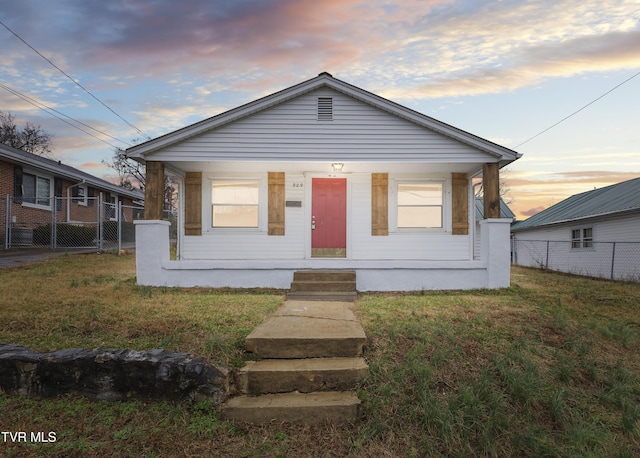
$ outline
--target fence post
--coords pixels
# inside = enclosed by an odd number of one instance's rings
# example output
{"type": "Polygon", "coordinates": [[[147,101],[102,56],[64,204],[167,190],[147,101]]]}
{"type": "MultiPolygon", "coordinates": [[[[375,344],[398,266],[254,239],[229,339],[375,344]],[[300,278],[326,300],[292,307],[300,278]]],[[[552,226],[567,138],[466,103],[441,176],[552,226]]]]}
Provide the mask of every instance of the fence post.
{"type": "Polygon", "coordinates": [[[56,220],[55,201],[55,197],[51,198],[54,199],[49,203],[52,205],[51,220],[51,240],[50,244],[52,249],[55,250],[57,249],[57,229],[56,225],[57,219],[56,220]]]}
{"type": "Polygon", "coordinates": [[[102,252],[103,244],[103,227],[102,220],[104,211],[103,210],[103,194],[104,193],[100,192],[98,197],[97,214],[97,233],[96,231],[97,237],[97,248],[99,252],[102,252]]]}
{"type": "Polygon", "coordinates": [[[5,212],[5,249],[10,249],[11,227],[11,223],[10,225],[11,217],[11,208],[10,195],[8,194],[6,195],[5,212]]]}
{"type": "Polygon", "coordinates": [[[611,271],[611,275],[610,279],[613,280],[614,278],[615,257],[616,246],[616,242],[613,242],[612,251],[611,271]]]}
{"type": "Polygon", "coordinates": [[[545,269],[549,269],[549,247],[550,241],[547,240],[546,243],[546,254],[545,269]]]}
{"type": "Polygon", "coordinates": [[[122,207],[122,203],[119,199],[117,202],[117,228],[118,250],[118,255],[121,255],[122,247],[122,222],[123,218],[122,207]]]}

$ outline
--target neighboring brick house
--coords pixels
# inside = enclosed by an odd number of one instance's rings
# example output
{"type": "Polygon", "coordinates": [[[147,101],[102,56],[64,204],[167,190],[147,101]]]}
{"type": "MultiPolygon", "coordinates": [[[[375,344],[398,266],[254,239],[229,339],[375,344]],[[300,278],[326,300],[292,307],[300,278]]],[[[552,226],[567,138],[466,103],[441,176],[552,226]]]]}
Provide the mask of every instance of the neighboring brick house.
{"type": "Polygon", "coordinates": [[[78,225],[87,224],[95,224],[99,220],[117,220],[119,216],[115,209],[119,201],[123,206],[121,216],[124,221],[132,221],[139,216],[133,207],[139,207],[144,198],[142,191],[130,191],[57,161],[26,152],[0,143],[0,221],[0,238],[4,247],[8,236],[8,225],[13,229],[32,229],[52,222],[78,225]],[[105,204],[100,207],[103,212],[100,216],[98,208],[101,202],[105,204]],[[55,209],[55,215],[51,212],[55,209]]]}

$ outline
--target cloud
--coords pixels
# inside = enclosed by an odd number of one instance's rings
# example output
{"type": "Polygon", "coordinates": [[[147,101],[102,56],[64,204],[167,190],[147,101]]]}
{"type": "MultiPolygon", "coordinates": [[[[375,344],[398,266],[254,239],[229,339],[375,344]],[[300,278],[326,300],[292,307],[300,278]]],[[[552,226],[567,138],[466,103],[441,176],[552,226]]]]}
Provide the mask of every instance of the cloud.
{"type": "Polygon", "coordinates": [[[85,162],[87,163],[80,164],[76,167],[83,169],[104,169],[109,168],[109,166],[102,163],[92,162],[85,162]]]}
{"type": "MultiPolygon", "coordinates": [[[[64,9],[11,8],[11,15],[16,23],[45,23],[65,29],[51,40],[51,28],[27,27],[33,43],[64,68],[99,71],[103,83],[132,85],[141,78],[173,80],[178,72],[206,80],[223,79],[226,88],[253,93],[277,89],[326,70],[395,99],[445,97],[503,92],[534,84],[545,78],[574,75],[579,73],[640,66],[638,22],[640,18],[637,6],[621,0],[614,0],[604,5],[596,0],[465,2],[446,0],[402,0],[392,3],[382,0],[271,0],[216,1],[200,0],[144,2],[88,2],[77,0],[67,2],[64,9]]],[[[19,55],[10,52],[6,59],[35,59],[23,49],[19,55]]],[[[49,74],[44,80],[57,81],[57,75],[49,74]]],[[[202,83],[197,89],[202,92],[207,87],[202,83]]],[[[42,71],[52,72],[45,64],[42,71]]]]}
{"type": "Polygon", "coordinates": [[[505,175],[506,187],[510,189],[509,196],[514,202],[509,206],[519,219],[523,219],[551,206],[573,195],[591,190],[595,187],[599,188],[640,177],[640,170],[630,171],[594,170],[570,171],[562,171],[549,174],[545,172],[533,170],[523,171],[510,170],[505,175]]]}

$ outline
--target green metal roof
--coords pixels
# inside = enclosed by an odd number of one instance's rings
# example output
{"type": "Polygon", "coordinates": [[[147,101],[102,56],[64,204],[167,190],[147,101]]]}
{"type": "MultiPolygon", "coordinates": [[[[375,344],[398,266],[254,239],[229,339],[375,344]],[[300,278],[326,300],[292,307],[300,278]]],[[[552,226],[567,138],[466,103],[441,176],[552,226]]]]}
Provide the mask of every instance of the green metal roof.
{"type": "MultiPolygon", "coordinates": [[[[480,220],[484,219],[484,206],[482,197],[475,197],[475,216],[476,220],[480,220]]],[[[500,198],[500,218],[515,218],[515,215],[504,201],[500,198]]]]}
{"type": "Polygon", "coordinates": [[[631,180],[586,192],[574,195],[560,202],[525,220],[512,225],[512,231],[517,232],[522,230],[588,218],[635,211],[640,211],[640,177],[631,180]]]}

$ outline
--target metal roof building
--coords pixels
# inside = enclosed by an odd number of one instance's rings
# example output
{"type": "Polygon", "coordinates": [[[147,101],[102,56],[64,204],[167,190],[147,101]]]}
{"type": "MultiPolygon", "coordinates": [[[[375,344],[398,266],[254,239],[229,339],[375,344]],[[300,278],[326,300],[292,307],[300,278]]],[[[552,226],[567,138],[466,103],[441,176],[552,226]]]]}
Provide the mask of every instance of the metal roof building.
{"type": "Polygon", "coordinates": [[[640,177],[628,181],[574,195],[560,202],[525,220],[512,225],[512,232],[517,232],[529,229],[581,220],[588,218],[618,215],[640,211],[640,177]]]}

